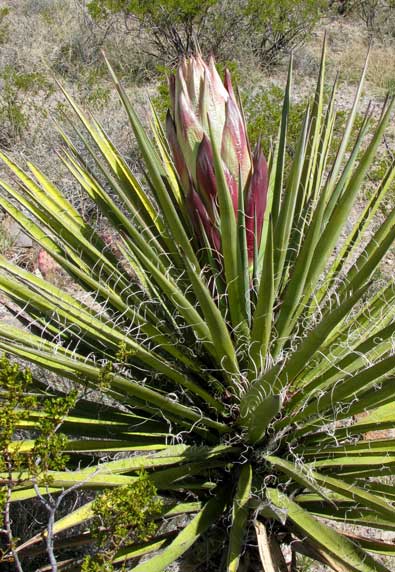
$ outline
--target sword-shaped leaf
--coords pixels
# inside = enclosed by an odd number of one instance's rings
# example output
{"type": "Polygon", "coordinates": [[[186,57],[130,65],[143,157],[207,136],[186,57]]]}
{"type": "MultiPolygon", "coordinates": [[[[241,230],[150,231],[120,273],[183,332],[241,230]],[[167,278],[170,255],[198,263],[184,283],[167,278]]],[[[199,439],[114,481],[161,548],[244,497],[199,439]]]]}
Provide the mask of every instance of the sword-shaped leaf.
{"type": "Polygon", "coordinates": [[[232,527],[230,533],[227,560],[227,572],[236,572],[239,568],[240,558],[245,536],[249,510],[248,503],[250,498],[252,481],[253,476],[251,464],[244,464],[241,469],[236,491],[233,502],[232,521],[232,527]]]}

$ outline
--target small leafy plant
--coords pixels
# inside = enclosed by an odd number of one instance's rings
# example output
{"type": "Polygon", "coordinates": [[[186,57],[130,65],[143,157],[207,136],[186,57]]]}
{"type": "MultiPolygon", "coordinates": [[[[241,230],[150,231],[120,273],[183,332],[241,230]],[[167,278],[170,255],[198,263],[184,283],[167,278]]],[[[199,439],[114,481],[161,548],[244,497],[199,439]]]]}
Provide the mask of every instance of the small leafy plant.
{"type": "Polygon", "coordinates": [[[0,9],[0,45],[4,44],[7,41],[9,32],[8,25],[7,17],[9,16],[10,10],[8,7],[3,7],[1,8],[0,9]]]}
{"type": "MultiPolygon", "coordinates": [[[[103,569],[125,565],[136,572],[157,572],[189,554],[197,571],[208,562],[211,570],[297,570],[296,552],[319,561],[335,571],[388,572],[389,568],[373,554],[395,555],[393,544],[375,539],[361,528],[353,535],[337,523],[395,531],[394,489],[381,480],[395,471],[395,439],[370,439],[369,431],[390,429],[395,425],[394,372],[395,294],[392,281],[376,283],[373,276],[395,239],[395,208],[377,230],[367,231],[395,178],[395,164],[391,165],[352,224],[349,220],[392,114],[393,100],[387,98],[372,130],[372,113],[368,108],[358,131],[353,132],[366,66],[341,137],[334,139],[336,85],[325,105],[325,46],[316,91],[306,108],[289,169],[286,160],[292,71],[290,67],[276,143],[265,158],[259,139],[253,151],[250,147],[244,117],[228,71],[222,83],[213,61],[206,63],[199,55],[183,60],[170,83],[170,101],[165,130],[153,111],[151,141],[114,72],[108,65],[139,147],[144,165],[140,182],[98,123],[65,94],[75,114],[76,144],[61,130],[65,145],[61,159],[105,216],[118,240],[116,253],[36,166],[29,164],[26,171],[2,154],[16,181],[13,185],[1,180],[0,204],[80,287],[75,296],[0,258],[0,289],[18,306],[25,330],[0,323],[0,348],[69,380],[85,395],[63,418],[64,451],[71,456],[66,468],[49,469],[52,499],[73,487],[102,492],[56,522],[43,534],[52,538],[52,567],[56,555],[59,567],[71,564],[63,551],[77,543],[91,543],[99,512],[104,530],[121,540],[103,569]],[[149,538],[140,535],[141,522],[121,518],[119,534],[116,513],[122,514],[137,483],[144,483],[141,504],[149,538]],[[204,541],[205,550],[188,550],[204,541]],[[291,562],[284,547],[291,547],[291,562]]],[[[37,472],[26,473],[23,491],[11,491],[10,502],[33,496],[37,472]]],[[[13,548],[16,554],[39,549],[40,534],[13,548]]],[[[73,567],[99,568],[92,554],[84,561],[74,558],[73,567]]],[[[34,378],[34,386],[43,390],[43,382],[34,378]]]]}
{"type": "Polygon", "coordinates": [[[107,490],[97,497],[92,506],[95,517],[91,526],[91,531],[99,546],[99,550],[95,557],[89,556],[85,558],[82,568],[82,572],[93,572],[94,570],[113,569],[113,563],[121,549],[133,543],[146,542],[154,536],[159,526],[158,521],[154,519],[160,517],[163,507],[163,503],[157,496],[157,490],[146,473],[142,473],[136,483],[107,490]]]}
{"type": "MultiPolygon", "coordinates": [[[[30,369],[22,370],[18,364],[10,362],[4,355],[0,361],[0,451],[1,491],[2,532],[6,537],[6,549],[0,552],[1,562],[14,562],[18,570],[21,570],[21,563],[16,549],[17,539],[14,535],[10,505],[12,496],[27,499],[37,496],[43,500],[42,493],[51,496],[52,471],[65,470],[70,459],[64,450],[68,439],[60,430],[64,418],[75,403],[76,395],[73,390],[66,396],[58,396],[33,389],[35,384],[30,369]],[[27,440],[22,437],[24,429],[30,429],[32,439],[27,440]],[[25,482],[29,483],[33,490],[25,491],[25,482]]],[[[51,499],[42,501],[47,509],[52,510],[51,499]]]]}
{"type": "Polygon", "coordinates": [[[303,44],[307,37],[311,34],[313,29],[328,7],[328,2],[324,0],[266,0],[262,2],[258,0],[247,0],[245,11],[248,21],[248,29],[253,38],[252,47],[259,61],[263,67],[268,67],[278,62],[284,54],[303,44]]]}
{"type": "Polygon", "coordinates": [[[126,0],[89,0],[86,5],[88,14],[97,25],[107,22],[116,15],[122,15],[128,31],[141,36],[140,48],[148,54],[154,53],[163,63],[174,65],[181,57],[190,55],[198,44],[204,53],[212,53],[223,58],[241,59],[247,45],[250,53],[254,53],[257,64],[265,68],[277,63],[283,56],[302,44],[311,34],[316,24],[328,8],[328,0],[246,0],[242,2],[230,2],[226,0],[126,0]]]}
{"type": "Polygon", "coordinates": [[[37,72],[26,72],[17,70],[11,66],[7,66],[0,72],[0,79],[2,83],[2,88],[0,91],[0,118],[2,125],[0,132],[0,146],[4,147],[8,147],[10,142],[21,137],[24,132],[29,128],[29,112],[28,108],[29,100],[35,96],[42,90],[47,98],[53,91],[53,87],[44,74],[37,72]]]}

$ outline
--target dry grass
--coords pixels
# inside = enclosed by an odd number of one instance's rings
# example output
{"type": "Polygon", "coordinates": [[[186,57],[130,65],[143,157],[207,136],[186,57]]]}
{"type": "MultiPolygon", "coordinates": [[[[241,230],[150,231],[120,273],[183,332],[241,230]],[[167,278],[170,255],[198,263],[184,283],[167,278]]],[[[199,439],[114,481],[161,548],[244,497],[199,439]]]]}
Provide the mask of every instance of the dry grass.
{"type": "MultiPolygon", "coordinates": [[[[134,144],[127,126],[127,119],[121,108],[114,88],[108,77],[100,51],[104,46],[112,62],[116,61],[119,72],[127,86],[130,97],[137,106],[143,119],[148,116],[148,94],[153,92],[151,84],[140,83],[138,72],[132,72],[133,66],[138,67],[138,47],[130,48],[134,38],[129,35],[119,36],[115,22],[103,41],[105,30],[101,28],[92,32],[75,0],[6,0],[5,4],[10,10],[6,20],[8,29],[5,41],[0,50],[0,113],[4,114],[5,120],[0,130],[0,146],[19,162],[31,161],[44,171],[77,204],[81,203],[83,194],[54,154],[61,147],[61,139],[55,128],[54,119],[59,119],[59,113],[65,108],[63,96],[54,79],[59,80],[73,97],[86,109],[90,109],[119,149],[132,163],[136,160],[134,144]],[[17,79],[33,73],[45,79],[45,85],[37,86],[37,82],[22,89],[16,87],[17,79]],[[24,119],[21,125],[19,115],[9,120],[9,106],[16,104],[24,119]],[[10,103],[5,100],[5,91],[8,87],[14,92],[10,103]],[[11,79],[5,80],[1,78],[6,70],[11,70],[11,79]],[[118,57],[126,52],[129,56],[118,57]],[[14,120],[15,125],[7,125],[14,120]],[[125,46],[120,46],[122,40],[125,46]]],[[[0,165],[0,176],[5,176],[5,170],[0,165]]]]}
{"type": "Polygon", "coordinates": [[[321,55],[322,42],[325,33],[328,40],[328,69],[333,78],[338,73],[345,89],[352,88],[359,82],[361,72],[370,46],[369,65],[365,90],[367,96],[380,99],[389,91],[395,92],[395,41],[392,37],[376,38],[373,41],[360,22],[350,19],[334,18],[322,20],[322,25],[317,30],[311,41],[299,50],[296,59],[297,72],[301,76],[316,77],[321,55]]]}

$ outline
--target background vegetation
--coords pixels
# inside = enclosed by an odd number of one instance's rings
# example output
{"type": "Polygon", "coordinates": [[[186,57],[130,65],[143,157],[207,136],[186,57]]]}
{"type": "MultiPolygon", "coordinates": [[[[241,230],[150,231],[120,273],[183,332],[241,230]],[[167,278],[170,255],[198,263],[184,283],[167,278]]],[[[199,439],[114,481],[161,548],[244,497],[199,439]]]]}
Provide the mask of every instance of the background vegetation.
{"type": "Polygon", "coordinates": [[[35,161],[58,182],[62,183],[77,202],[82,199],[61,167],[53,170],[52,154],[60,142],[54,135],[48,136],[54,116],[58,119],[64,103],[54,80],[59,80],[82,103],[94,111],[120,149],[131,162],[135,161],[133,145],[125,132],[118,104],[103,63],[100,50],[105,50],[143,116],[148,116],[148,96],[153,97],[162,111],[168,105],[162,94],[166,93],[168,72],[180,56],[198,44],[205,55],[213,52],[222,69],[227,65],[239,82],[253,140],[261,133],[266,151],[278,124],[280,109],[280,90],[285,85],[287,57],[290,49],[296,49],[293,101],[297,115],[297,105],[305,100],[316,75],[323,34],[328,33],[330,71],[333,77],[339,70],[341,86],[336,105],[347,110],[352,100],[352,90],[358,78],[368,46],[372,42],[371,58],[364,104],[372,99],[374,105],[380,104],[386,92],[395,90],[395,61],[394,55],[395,31],[395,2],[380,0],[284,0],[278,1],[234,0],[171,0],[156,2],[141,0],[4,0],[0,12],[0,148],[35,161]]]}
{"type": "MultiPolygon", "coordinates": [[[[0,147],[17,159],[24,158],[38,165],[63,189],[74,204],[83,209],[97,226],[104,224],[98,213],[76,187],[69,174],[53,156],[62,142],[52,127],[54,120],[59,121],[67,132],[70,128],[63,120],[64,102],[54,79],[60,80],[79,102],[93,110],[122,154],[133,168],[139,168],[136,150],[124,125],[124,118],[99,51],[104,48],[141,115],[148,122],[148,94],[153,100],[162,114],[167,107],[166,78],[180,56],[193,50],[197,44],[205,54],[214,53],[221,67],[228,66],[239,81],[251,138],[254,143],[261,135],[264,149],[268,152],[279,123],[288,54],[291,49],[296,49],[291,129],[287,152],[290,160],[293,156],[305,102],[317,72],[322,35],[326,32],[329,40],[329,71],[333,78],[339,70],[341,86],[336,100],[340,111],[336,126],[340,133],[345,120],[344,110],[349,108],[368,46],[372,42],[371,61],[363,103],[365,109],[370,99],[374,109],[378,109],[388,91],[395,92],[395,2],[375,0],[299,1],[225,0],[169,0],[160,2],[139,0],[21,0],[17,2],[6,0],[0,10],[0,147]]],[[[381,178],[392,157],[392,134],[390,130],[370,176],[372,183],[381,178]]],[[[2,250],[16,259],[22,256],[4,225],[0,238],[2,250]]],[[[30,268],[37,268],[37,253],[33,247],[24,263],[30,268]]],[[[42,429],[43,434],[51,435],[52,427],[42,429]]],[[[21,518],[20,535],[26,534],[21,518]]],[[[390,192],[388,208],[395,202],[390,192]]],[[[391,260],[384,271],[392,270],[391,260]]],[[[8,178],[0,166],[1,177],[8,178]]],[[[37,455],[43,452],[37,443],[37,455]]]]}

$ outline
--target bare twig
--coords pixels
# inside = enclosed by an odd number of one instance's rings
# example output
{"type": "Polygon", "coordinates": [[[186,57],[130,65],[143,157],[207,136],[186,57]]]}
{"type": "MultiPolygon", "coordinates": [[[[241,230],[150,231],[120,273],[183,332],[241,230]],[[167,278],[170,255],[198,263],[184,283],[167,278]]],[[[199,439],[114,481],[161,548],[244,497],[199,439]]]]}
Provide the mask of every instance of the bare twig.
{"type": "Polygon", "coordinates": [[[12,522],[10,514],[11,494],[12,489],[10,484],[11,480],[11,465],[10,461],[6,461],[8,469],[9,479],[7,486],[6,498],[4,510],[4,524],[6,533],[8,538],[9,550],[14,562],[17,572],[23,572],[23,568],[19,556],[15,550],[15,543],[12,530],[12,522]]]}

